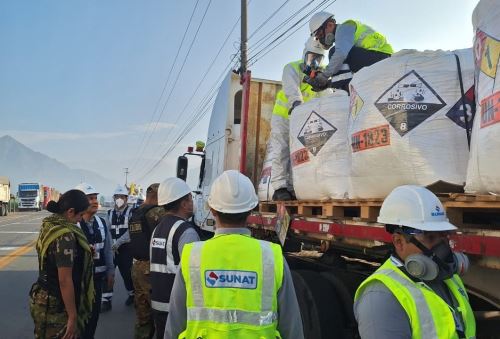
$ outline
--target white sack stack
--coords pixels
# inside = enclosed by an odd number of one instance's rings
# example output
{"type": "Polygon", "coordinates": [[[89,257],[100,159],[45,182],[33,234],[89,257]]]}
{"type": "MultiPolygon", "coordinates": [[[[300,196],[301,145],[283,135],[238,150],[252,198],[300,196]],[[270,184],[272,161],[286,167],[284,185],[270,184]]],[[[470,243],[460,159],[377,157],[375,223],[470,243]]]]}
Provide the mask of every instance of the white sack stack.
{"type": "Polygon", "coordinates": [[[465,191],[473,193],[493,193],[500,194],[500,84],[499,69],[500,47],[500,8],[498,0],[481,0],[474,10],[472,20],[475,32],[474,45],[476,100],[476,113],[473,126],[471,147],[467,173],[467,177],[465,191]]]}
{"type": "Polygon", "coordinates": [[[335,198],[347,198],[349,185],[348,177],[349,173],[348,162],[349,146],[347,142],[347,117],[349,113],[349,98],[345,91],[338,91],[327,96],[312,100],[295,108],[290,118],[290,148],[294,190],[298,200],[325,200],[335,198]]]}
{"type": "Polygon", "coordinates": [[[259,201],[271,201],[274,193],[274,190],[271,183],[272,169],[272,150],[271,141],[269,140],[267,144],[266,153],[264,160],[263,167],[260,178],[258,186],[258,195],[259,201]]]}
{"type": "Polygon", "coordinates": [[[394,188],[404,184],[414,184],[426,186],[439,182],[443,182],[453,185],[463,185],[465,181],[468,156],[468,148],[465,127],[465,122],[456,56],[458,56],[464,88],[466,104],[470,120],[473,95],[473,74],[474,70],[472,49],[453,51],[424,51],[404,50],[355,74],[351,83],[351,104],[348,128],[348,137],[351,142],[351,198],[383,198],[394,188]]]}

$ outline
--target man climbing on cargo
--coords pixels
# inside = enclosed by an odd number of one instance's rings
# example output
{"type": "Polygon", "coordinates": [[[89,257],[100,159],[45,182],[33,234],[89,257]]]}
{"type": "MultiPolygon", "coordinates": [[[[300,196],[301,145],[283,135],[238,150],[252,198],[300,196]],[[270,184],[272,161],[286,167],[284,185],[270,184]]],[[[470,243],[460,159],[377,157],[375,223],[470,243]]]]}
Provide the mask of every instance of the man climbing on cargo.
{"type": "Polygon", "coordinates": [[[362,339],[389,338],[475,338],[476,332],[475,320],[464,285],[459,275],[465,273],[469,264],[467,257],[463,253],[453,252],[450,246],[448,236],[457,228],[448,222],[442,203],[431,191],[419,186],[408,185],[395,188],[384,201],[377,221],[386,225],[386,230],[392,234],[393,254],[385,263],[359,286],[355,296],[354,311],[362,339]]]}
{"type": "Polygon", "coordinates": [[[165,331],[165,339],[181,338],[295,338],[300,339],[304,338],[301,317],[290,270],[283,256],[280,245],[252,238],[250,230],[246,228],[246,220],[258,202],[254,187],[249,178],[234,170],[224,171],[213,183],[208,200],[208,204],[216,220],[216,229],[214,237],[209,240],[186,245],[182,254],[180,269],[176,276],[170,300],[170,312],[165,331]]]}
{"type": "Polygon", "coordinates": [[[311,85],[307,84],[304,80],[307,76],[311,76],[321,68],[321,64],[325,53],[318,42],[311,38],[306,42],[303,54],[303,59],[289,63],[284,67],[282,77],[282,88],[277,94],[271,121],[271,132],[272,164],[271,183],[274,190],[273,200],[291,200],[295,199],[291,174],[289,143],[289,116],[296,107],[301,104],[321,95],[320,93],[313,91],[311,85]]]}
{"type": "Polygon", "coordinates": [[[332,13],[322,11],[313,15],[309,21],[310,33],[321,45],[325,50],[329,50],[329,63],[325,70],[308,79],[307,82],[316,90],[321,90],[330,87],[348,90],[348,86],[353,74],[362,68],[373,64],[391,56],[393,49],[384,36],[369,26],[354,20],[347,20],[341,24],[337,24],[332,13]],[[335,43],[335,47],[331,46],[335,43]]]}

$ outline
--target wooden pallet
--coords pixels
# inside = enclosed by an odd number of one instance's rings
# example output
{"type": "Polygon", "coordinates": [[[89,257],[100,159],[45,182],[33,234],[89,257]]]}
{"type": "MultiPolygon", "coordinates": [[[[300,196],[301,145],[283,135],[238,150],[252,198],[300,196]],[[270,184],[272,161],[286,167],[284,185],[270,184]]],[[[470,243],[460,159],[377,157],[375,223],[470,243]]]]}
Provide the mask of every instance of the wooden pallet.
{"type": "MultiPolygon", "coordinates": [[[[336,199],[325,201],[305,201],[261,202],[259,205],[259,212],[264,213],[276,213],[278,203],[283,203],[290,215],[297,215],[305,217],[309,217],[335,219],[354,219],[370,222],[376,222],[383,199],[336,199]]],[[[473,213],[485,215],[491,213],[500,215],[500,196],[492,195],[480,195],[460,193],[438,193],[437,195],[441,200],[451,222],[458,226],[463,226],[469,222],[464,221],[464,216],[473,213]]]]}

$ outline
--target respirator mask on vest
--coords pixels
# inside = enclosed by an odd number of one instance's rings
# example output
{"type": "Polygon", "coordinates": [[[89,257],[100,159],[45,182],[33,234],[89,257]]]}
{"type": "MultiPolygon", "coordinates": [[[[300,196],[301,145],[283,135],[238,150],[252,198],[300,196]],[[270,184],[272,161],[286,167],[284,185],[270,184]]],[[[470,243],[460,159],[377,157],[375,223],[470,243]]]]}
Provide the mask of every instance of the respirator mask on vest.
{"type": "Polygon", "coordinates": [[[414,277],[426,281],[431,281],[436,280],[440,281],[451,278],[455,274],[462,275],[466,273],[470,265],[468,257],[464,253],[458,252],[453,252],[448,241],[442,240],[430,249],[425,246],[413,236],[410,236],[409,241],[419,248],[423,252],[408,256],[405,260],[404,265],[407,272],[414,277]]]}
{"type": "Polygon", "coordinates": [[[121,198],[117,198],[116,200],[115,198],[115,203],[116,207],[120,209],[125,203],[125,201],[121,198]]]}

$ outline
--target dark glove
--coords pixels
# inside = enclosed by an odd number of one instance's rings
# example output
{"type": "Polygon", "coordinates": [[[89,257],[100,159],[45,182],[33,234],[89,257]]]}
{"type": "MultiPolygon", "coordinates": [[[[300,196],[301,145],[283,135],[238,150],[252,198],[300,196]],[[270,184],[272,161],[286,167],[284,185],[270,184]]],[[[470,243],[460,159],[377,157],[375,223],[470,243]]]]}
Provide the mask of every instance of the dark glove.
{"type": "Polygon", "coordinates": [[[290,108],[288,112],[288,115],[292,115],[291,114],[294,108],[302,103],[302,102],[297,100],[293,102],[291,107],[290,108]]]}
{"type": "Polygon", "coordinates": [[[312,86],[313,91],[318,92],[323,90],[327,88],[329,83],[329,78],[325,74],[320,72],[321,73],[317,73],[315,77],[307,79],[306,82],[312,86]]]}

